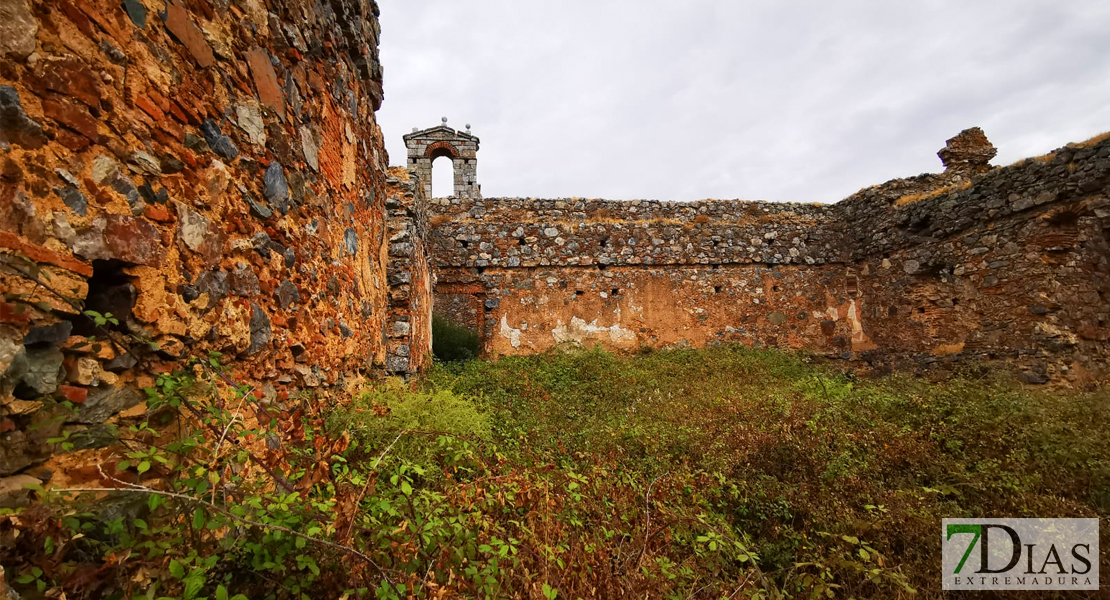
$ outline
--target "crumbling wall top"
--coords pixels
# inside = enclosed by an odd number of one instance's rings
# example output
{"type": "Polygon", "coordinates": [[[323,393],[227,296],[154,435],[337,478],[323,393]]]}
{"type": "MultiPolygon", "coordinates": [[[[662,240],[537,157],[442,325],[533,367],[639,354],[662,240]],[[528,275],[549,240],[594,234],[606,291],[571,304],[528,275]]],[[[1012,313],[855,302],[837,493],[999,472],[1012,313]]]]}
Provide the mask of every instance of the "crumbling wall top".
{"type": "Polygon", "coordinates": [[[989,140],[981,128],[973,127],[962,131],[946,141],[946,146],[937,153],[946,168],[946,173],[955,173],[967,175],[973,175],[983,173],[991,169],[989,161],[996,156],[997,150],[989,140]]]}

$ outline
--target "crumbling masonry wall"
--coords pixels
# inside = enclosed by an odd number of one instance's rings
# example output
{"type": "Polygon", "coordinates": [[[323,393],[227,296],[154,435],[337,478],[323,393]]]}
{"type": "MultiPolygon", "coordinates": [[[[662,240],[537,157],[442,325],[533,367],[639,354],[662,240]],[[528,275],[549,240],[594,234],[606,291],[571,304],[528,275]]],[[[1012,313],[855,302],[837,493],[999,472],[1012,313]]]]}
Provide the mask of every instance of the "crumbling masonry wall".
{"type": "Polygon", "coordinates": [[[865,362],[880,368],[914,368],[936,363],[1006,359],[1028,383],[1063,381],[1079,384],[1107,378],[1110,276],[1110,141],[1098,139],[1000,169],[987,165],[995,150],[977,128],[953,138],[941,153],[946,172],[890,181],[864,190],[833,206],[709,200],[691,203],[567,199],[459,198],[431,200],[431,246],[437,274],[435,311],[480,333],[486,355],[538,352],[567,342],[615,348],[698,346],[732,340],[749,345],[804,349],[865,362]]]}
{"type": "Polygon", "coordinates": [[[431,328],[434,278],[425,244],[428,232],[427,205],[424,189],[415,173],[395,166],[389,172],[386,204],[389,225],[388,272],[390,315],[388,325],[389,339],[387,349],[386,369],[391,373],[408,373],[422,371],[431,361],[432,332],[431,328]]]}
{"type": "Polygon", "coordinates": [[[6,0],[0,28],[0,256],[4,261],[0,287],[0,484],[17,495],[24,482],[94,477],[113,428],[143,414],[142,387],[186,357],[221,352],[233,375],[264,402],[284,402],[292,389],[311,389],[324,396],[385,368],[395,324],[387,266],[391,256],[386,207],[386,154],[374,114],[382,102],[378,10],[373,0],[184,0],[6,0]],[[87,345],[88,336],[101,335],[80,311],[111,312],[120,324],[107,326],[117,335],[139,336],[157,344],[125,351],[107,343],[87,345]],[[75,435],[76,453],[50,459],[55,446],[45,442],[63,430],[75,435]],[[74,414],[60,411],[61,401],[74,403],[74,414]],[[70,299],[72,304],[47,291],[47,285],[70,299]]]}

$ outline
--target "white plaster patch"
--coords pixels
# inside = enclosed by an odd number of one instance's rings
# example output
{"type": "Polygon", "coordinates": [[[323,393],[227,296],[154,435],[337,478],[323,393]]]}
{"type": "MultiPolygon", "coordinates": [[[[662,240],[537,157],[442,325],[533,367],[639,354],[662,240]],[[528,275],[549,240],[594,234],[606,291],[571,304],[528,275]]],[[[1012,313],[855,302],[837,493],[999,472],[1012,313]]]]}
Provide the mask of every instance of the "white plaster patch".
{"type": "Polygon", "coordinates": [[[608,327],[598,325],[596,319],[589,323],[578,317],[572,317],[570,324],[564,324],[560,319],[556,327],[552,329],[552,336],[556,343],[573,342],[581,343],[591,337],[608,335],[609,339],[614,342],[629,341],[635,340],[636,336],[633,331],[621,327],[618,322],[608,327]]]}
{"type": "Polygon", "coordinates": [[[856,304],[855,300],[851,300],[847,312],[847,318],[850,323],[852,331],[852,342],[862,342],[864,339],[864,335],[862,325],[858,317],[856,304]]]}
{"type": "Polygon", "coordinates": [[[501,319],[500,332],[503,337],[509,340],[512,347],[515,348],[520,348],[521,329],[515,329],[509,326],[507,319],[507,315],[503,314],[501,319]]]}

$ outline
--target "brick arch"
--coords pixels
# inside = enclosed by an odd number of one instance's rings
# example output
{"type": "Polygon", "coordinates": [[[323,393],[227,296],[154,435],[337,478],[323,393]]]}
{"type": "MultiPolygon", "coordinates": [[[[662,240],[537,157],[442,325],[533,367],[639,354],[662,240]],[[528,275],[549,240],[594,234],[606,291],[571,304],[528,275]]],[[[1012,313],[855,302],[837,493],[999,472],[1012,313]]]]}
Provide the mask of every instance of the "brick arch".
{"type": "Polygon", "coordinates": [[[438,141],[426,147],[425,158],[434,159],[445,155],[453,160],[460,158],[460,153],[454,145],[446,141],[438,141]]]}

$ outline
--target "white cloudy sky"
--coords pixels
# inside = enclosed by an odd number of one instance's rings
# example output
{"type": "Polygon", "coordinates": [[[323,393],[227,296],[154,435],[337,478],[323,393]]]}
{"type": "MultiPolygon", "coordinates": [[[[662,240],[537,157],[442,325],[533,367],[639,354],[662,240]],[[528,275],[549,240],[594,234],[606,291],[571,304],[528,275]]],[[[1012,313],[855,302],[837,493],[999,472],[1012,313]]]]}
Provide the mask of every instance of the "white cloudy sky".
{"type": "Polygon", "coordinates": [[[889,178],[942,169],[935,153],[947,138],[968,127],[980,125],[1000,151],[994,164],[1005,164],[1110,130],[1110,0],[560,0],[381,0],[381,55],[385,70],[385,102],[379,114],[392,164],[404,164],[403,133],[438,124],[442,115],[457,129],[470,122],[481,141],[477,174],[484,196],[651,198],[670,200],[730,198],[831,202],[889,178]]]}

